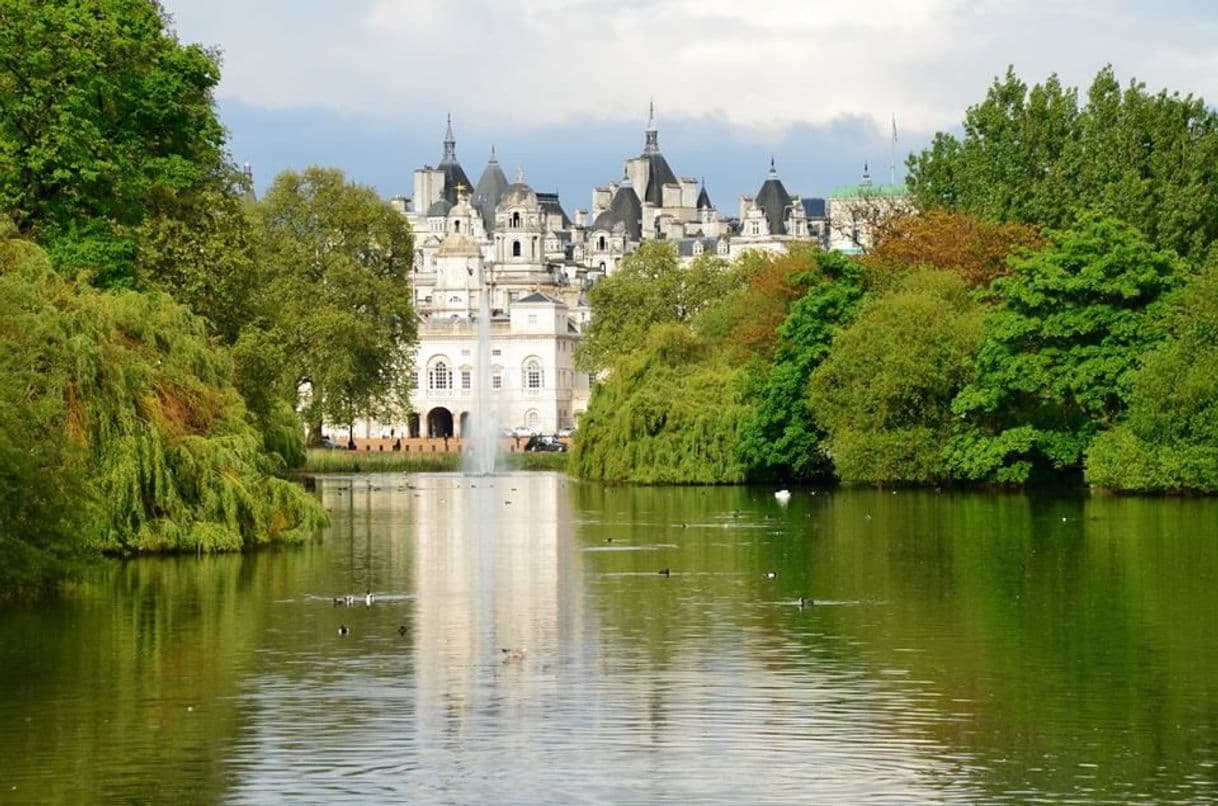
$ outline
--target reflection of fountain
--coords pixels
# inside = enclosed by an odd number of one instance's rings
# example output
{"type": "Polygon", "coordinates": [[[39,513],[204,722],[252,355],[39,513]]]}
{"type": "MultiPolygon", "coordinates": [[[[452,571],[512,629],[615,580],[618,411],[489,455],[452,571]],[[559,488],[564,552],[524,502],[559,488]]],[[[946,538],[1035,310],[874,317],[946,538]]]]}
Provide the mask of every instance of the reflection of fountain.
{"type": "Polygon", "coordinates": [[[474,388],[475,394],[469,434],[462,432],[463,438],[468,438],[469,451],[463,464],[467,472],[485,475],[494,472],[498,442],[497,433],[499,416],[491,395],[491,352],[490,341],[491,319],[491,303],[488,283],[481,282],[477,323],[477,333],[474,388]]]}

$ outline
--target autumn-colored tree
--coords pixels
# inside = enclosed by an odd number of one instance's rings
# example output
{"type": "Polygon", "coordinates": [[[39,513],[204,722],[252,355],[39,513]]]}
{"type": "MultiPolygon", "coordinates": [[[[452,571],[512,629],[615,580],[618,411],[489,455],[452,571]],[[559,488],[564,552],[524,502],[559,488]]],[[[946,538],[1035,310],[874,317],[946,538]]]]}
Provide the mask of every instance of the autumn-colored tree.
{"type": "Polygon", "coordinates": [[[777,340],[777,331],[789,314],[791,304],[806,292],[807,286],[801,280],[816,263],[816,255],[821,252],[815,245],[793,243],[788,252],[779,254],[757,251],[744,253],[736,262],[735,266],[743,285],[724,298],[721,304],[709,309],[696,323],[698,330],[705,336],[720,341],[735,352],[740,360],[757,357],[768,361],[772,356],[777,340]]]}
{"type": "Polygon", "coordinates": [[[997,277],[1009,274],[1008,258],[1023,249],[1036,249],[1044,244],[1034,228],[1021,223],[992,223],[967,213],[933,209],[921,215],[903,216],[891,222],[874,248],[860,260],[868,269],[868,282],[874,287],[885,289],[895,286],[906,275],[917,270],[934,269],[956,274],[971,287],[986,286],[997,277]]]}

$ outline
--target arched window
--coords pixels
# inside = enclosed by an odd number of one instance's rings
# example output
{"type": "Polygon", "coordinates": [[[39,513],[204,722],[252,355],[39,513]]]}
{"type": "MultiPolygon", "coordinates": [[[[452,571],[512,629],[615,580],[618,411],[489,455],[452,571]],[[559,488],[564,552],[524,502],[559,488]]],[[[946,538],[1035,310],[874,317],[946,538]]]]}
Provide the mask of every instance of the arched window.
{"type": "Polygon", "coordinates": [[[455,219],[453,223],[454,227],[454,232],[459,233],[460,231],[460,221],[455,219]]]}
{"type": "Polygon", "coordinates": [[[429,369],[428,374],[428,389],[435,390],[445,391],[451,389],[453,385],[453,374],[451,369],[442,358],[434,362],[429,369]]]}
{"type": "Polygon", "coordinates": [[[526,412],[525,419],[525,425],[535,429],[539,426],[540,420],[539,412],[531,409],[526,412]]]}
{"type": "Polygon", "coordinates": [[[517,240],[513,241],[512,250],[512,257],[521,257],[521,242],[517,240]]]}
{"type": "Polygon", "coordinates": [[[603,235],[598,237],[598,250],[604,251],[606,248],[606,239],[603,235]]]}
{"type": "Polygon", "coordinates": [[[540,361],[535,358],[529,358],[524,365],[523,372],[524,388],[534,390],[543,388],[544,382],[544,375],[540,361]]]}
{"type": "Polygon", "coordinates": [[[513,228],[519,228],[521,225],[521,217],[519,212],[513,212],[511,216],[510,225],[513,228]]]}

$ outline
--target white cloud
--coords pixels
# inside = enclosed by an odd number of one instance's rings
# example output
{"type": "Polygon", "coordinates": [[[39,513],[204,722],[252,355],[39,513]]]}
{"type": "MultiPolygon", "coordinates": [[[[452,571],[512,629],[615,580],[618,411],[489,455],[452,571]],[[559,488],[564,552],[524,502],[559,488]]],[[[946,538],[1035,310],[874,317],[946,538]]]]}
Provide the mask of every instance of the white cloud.
{"type": "Polygon", "coordinates": [[[414,120],[420,110],[450,109],[464,122],[480,121],[493,128],[525,128],[577,121],[641,119],[647,98],[655,96],[661,119],[715,117],[756,133],[777,132],[796,124],[823,124],[847,115],[869,116],[883,127],[894,112],[903,128],[926,131],[952,126],[1008,63],[1030,82],[1057,70],[1067,83],[1086,83],[1101,65],[1111,62],[1123,80],[1135,75],[1154,89],[1165,87],[1218,97],[1218,77],[1212,53],[1216,16],[1204,3],[1165,12],[1130,2],[1031,0],[1019,3],[993,0],[883,0],[830,4],[794,0],[495,0],[358,0],[342,3],[319,0],[267,0],[254,4],[232,0],[169,0],[183,38],[222,45],[227,55],[221,94],[266,107],[314,106],[392,121],[414,120]]]}

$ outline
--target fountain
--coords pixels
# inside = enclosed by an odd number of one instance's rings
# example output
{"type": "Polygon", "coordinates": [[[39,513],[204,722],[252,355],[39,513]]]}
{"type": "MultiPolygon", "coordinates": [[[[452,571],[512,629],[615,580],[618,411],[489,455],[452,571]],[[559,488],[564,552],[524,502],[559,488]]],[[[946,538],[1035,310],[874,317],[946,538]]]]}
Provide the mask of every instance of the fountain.
{"type": "Polygon", "coordinates": [[[471,449],[466,453],[463,465],[466,472],[479,475],[486,475],[494,472],[499,443],[498,434],[499,412],[491,392],[491,296],[488,284],[484,280],[480,284],[475,363],[474,400],[469,422],[471,434],[462,434],[471,449]]]}

